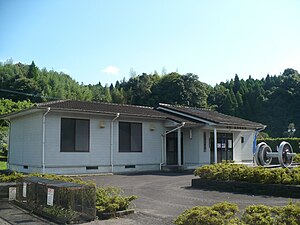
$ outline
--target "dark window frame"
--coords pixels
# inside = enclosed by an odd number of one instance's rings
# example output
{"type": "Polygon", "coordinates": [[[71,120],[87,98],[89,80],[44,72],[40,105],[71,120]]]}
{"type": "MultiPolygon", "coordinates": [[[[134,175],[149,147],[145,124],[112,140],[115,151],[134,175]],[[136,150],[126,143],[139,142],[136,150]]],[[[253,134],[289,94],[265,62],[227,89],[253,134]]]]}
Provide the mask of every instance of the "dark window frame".
{"type": "Polygon", "coordinates": [[[60,121],[60,152],[69,153],[86,153],[90,152],[90,119],[88,119],[74,118],[62,117],[60,121]],[[88,144],[87,146],[87,150],[76,150],[76,121],[86,121],[88,125],[87,129],[88,131],[87,140],[88,144]],[[74,149],[70,150],[65,150],[63,144],[63,129],[62,122],[64,120],[73,120],[74,122],[75,123],[73,133],[74,131],[74,149]]]}
{"type": "Polygon", "coordinates": [[[119,124],[119,153],[139,153],[143,152],[143,124],[138,122],[126,122],[120,121],[119,124]],[[133,147],[131,141],[133,137],[132,136],[132,125],[140,125],[140,148],[137,152],[135,149],[133,152],[133,147]],[[128,126],[129,124],[129,138],[128,140],[129,144],[129,148],[125,149],[121,149],[121,134],[120,130],[121,124],[127,125],[128,126]]]}

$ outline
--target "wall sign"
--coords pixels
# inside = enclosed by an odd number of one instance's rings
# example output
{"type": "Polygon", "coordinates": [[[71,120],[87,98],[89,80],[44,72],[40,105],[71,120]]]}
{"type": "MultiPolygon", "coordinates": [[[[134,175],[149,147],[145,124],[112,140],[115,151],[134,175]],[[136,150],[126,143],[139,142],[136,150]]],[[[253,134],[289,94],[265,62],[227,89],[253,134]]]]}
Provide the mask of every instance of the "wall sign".
{"type": "Polygon", "coordinates": [[[9,187],[9,201],[16,200],[16,187],[9,187]]]}
{"type": "Polygon", "coordinates": [[[27,196],[27,184],[25,181],[23,184],[23,193],[22,193],[24,198],[28,197],[27,196]]]}
{"type": "Polygon", "coordinates": [[[52,206],[53,206],[54,194],[54,189],[50,188],[48,188],[47,193],[47,205],[52,206]]]}

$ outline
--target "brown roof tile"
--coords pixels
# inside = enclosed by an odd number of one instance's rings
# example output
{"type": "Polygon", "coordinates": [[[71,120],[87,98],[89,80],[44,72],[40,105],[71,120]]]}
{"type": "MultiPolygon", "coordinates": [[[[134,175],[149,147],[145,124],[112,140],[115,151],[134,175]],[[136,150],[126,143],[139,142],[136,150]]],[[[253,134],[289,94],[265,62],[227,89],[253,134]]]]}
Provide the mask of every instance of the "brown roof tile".
{"type": "Polygon", "coordinates": [[[262,124],[258,123],[247,120],[232,116],[227,115],[208,109],[199,108],[182,106],[177,106],[166,104],[161,103],[159,104],[160,108],[165,108],[170,109],[174,111],[179,112],[196,117],[200,119],[204,120],[221,125],[234,126],[243,126],[254,128],[262,128],[265,126],[262,124]]]}

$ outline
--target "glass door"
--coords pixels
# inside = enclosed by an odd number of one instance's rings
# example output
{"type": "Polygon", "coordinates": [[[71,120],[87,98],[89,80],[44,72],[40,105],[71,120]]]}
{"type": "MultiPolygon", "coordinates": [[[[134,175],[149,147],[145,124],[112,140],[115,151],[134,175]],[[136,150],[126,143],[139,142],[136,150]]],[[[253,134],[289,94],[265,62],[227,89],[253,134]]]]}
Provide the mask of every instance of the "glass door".
{"type": "MultiPolygon", "coordinates": [[[[217,133],[217,162],[219,163],[223,161],[228,161],[233,160],[233,134],[231,133],[217,133]]],[[[210,157],[210,162],[213,163],[214,163],[214,134],[212,131],[210,134],[210,157]]]]}

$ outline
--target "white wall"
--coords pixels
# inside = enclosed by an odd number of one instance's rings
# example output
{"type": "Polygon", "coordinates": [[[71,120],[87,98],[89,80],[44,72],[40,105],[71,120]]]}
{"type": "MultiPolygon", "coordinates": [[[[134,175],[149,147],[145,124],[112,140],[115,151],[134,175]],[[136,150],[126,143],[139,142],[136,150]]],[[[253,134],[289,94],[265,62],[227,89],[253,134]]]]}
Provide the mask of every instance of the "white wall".
{"type": "Polygon", "coordinates": [[[185,168],[190,169],[195,168],[204,164],[209,164],[210,160],[209,159],[209,131],[203,130],[198,127],[194,127],[196,128],[187,128],[183,129],[183,142],[184,160],[184,164],[185,168]],[[204,137],[203,133],[206,132],[206,151],[204,151],[204,137]],[[192,138],[190,138],[190,130],[192,130],[192,138]]]}
{"type": "Polygon", "coordinates": [[[151,120],[126,118],[121,117],[114,125],[114,160],[115,172],[130,171],[135,171],[146,170],[147,166],[151,170],[158,170],[161,162],[161,158],[162,142],[161,136],[165,131],[164,124],[165,123],[151,120]],[[142,123],[142,152],[119,152],[119,121],[123,122],[133,122],[142,123]],[[135,165],[136,167],[135,169],[131,168],[126,168],[125,170],[125,165],[135,165]]]}
{"type": "MultiPolygon", "coordinates": [[[[104,116],[64,113],[55,113],[50,111],[46,118],[46,145],[45,149],[46,167],[46,172],[51,173],[86,173],[111,172],[110,159],[110,124],[112,117],[102,117],[104,116]],[[60,125],[62,116],[64,118],[71,118],[90,119],[90,152],[60,152],[60,125]],[[86,170],[86,166],[99,166],[98,170],[86,170]],[[106,127],[102,128],[99,127],[100,123],[104,123],[106,127]]],[[[143,170],[158,170],[161,159],[161,135],[164,131],[163,123],[159,121],[139,119],[134,120],[122,117],[114,122],[114,172],[140,171],[143,170]],[[119,152],[119,128],[119,121],[134,122],[141,122],[143,134],[142,137],[142,144],[143,148],[142,152],[131,152],[129,153],[119,152]],[[125,168],[125,165],[135,165],[136,168],[125,168]],[[155,129],[151,132],[150,127],[155,129]]]]}
{"type": "Polygon", "coordinates": [[[11,119],[10,132],[9,160],[9,169],[13,170],[17,170],[21,172],[40,172],[42,163],[42,156],[41,152],[42,146],[42,113],[36,113],[28,115],[22,117],[11,119]],[[24,169],[24,166],[28,166],[28,169],[24,169]]]}
{"type": "Polygon", "coordinates": [[[252,162],[253,158],[253,143],[255,132],[256,131],[241,131],[237,132],[234,132],[234,151],[233,160],[236,162],[252,162]],[[244,143],[241,143],[241,137],[244,137],[244,143]]]}

